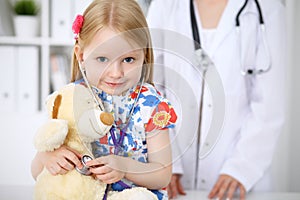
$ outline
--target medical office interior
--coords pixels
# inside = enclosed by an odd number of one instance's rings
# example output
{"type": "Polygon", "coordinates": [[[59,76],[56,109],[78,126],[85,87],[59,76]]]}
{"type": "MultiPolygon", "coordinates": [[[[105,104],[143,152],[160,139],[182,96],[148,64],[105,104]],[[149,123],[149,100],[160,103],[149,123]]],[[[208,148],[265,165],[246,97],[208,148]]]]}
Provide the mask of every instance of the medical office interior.
{"type": "MultiPolygon", "coordinates": [[[[1,127],[0,142],[1,161],[0,172],[0,187],[7,185],[23,185],[30,186],[35,184],[30,172],[30,165],[35,152],[33,144],[33,138],[38,126],[47,118],[44,108],[44,102],[47,95],[68,81],[67,77],[72,47],[74,43],[71,25],[76,13],[81,13],[90,0],[38,0],[39,10],[37,16],[40,21],[36,37],[26,35],[16,36],[16,29],[14,25],[14,16],[12,8],[13,0],[0,0],[0,66],[1,70],[0,87],[0,109],[1,117],[0,121],[1,127]]],[[[300,105],[300,59],[299,55],[300,47],[300,40],[298,36],[300,32],[300,12],[300,0],[282,0],[286,7],[287,15],[288,49],[286,100],[286,121],[284,131],[281,135],[272,165],[272,171],[277,192],[300,192],[300,158],[299,154],[300,148],[300,125],[299,121],[300,105]]],[[[33,28],[23,27],[21,32],[30,32],[33,28]]],[[[146,13],[147,4],[143,4],[143,8],[146,13]]]]}

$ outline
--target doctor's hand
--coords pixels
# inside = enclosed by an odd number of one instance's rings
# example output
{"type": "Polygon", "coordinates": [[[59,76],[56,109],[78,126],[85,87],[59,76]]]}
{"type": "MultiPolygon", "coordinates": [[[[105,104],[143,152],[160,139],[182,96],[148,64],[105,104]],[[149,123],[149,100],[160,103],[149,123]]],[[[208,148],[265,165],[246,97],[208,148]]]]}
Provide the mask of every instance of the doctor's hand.
{"type": "Polygon", "coordinates": [[[88,170],[93,173],[96,178],[102,181],[107,184],[115,183],[125,177],[126,168],[125,167],[124,160],[125,162],[124,157],[119,156],[115,155],[110,155],[106,156],[103,156],[87,162],[86,165],[91,168],[88,170]]]}
{"type": "Polygon", "coordinates": [[[222,199],[224,198],[232,200],[233,198],[233,196],[236,190],[239,189],[240,193],[240,200],[244,200],[245,199],[246,191],[243,185],[242,184],[232,177],[228,175],[223,174],[221,175],[220,175],[218,180],[210,192],[208,196],[209,199],[216,198],[216,197],[221,200],[222,199]]]}
{"type": "Polygon", "coordinates": [[[82,167],[79,157],[80,159],[81,155],[75,151],[70,149],[65,146],[61,146],[61,147],[51,152],[40,152],[38,153],[40,158],[40,160],[44,167],[53,175],[64,174],[71,170],[76,166],[80,168],[82,167]]]}
{"type": "Polygon", "coordinates": [[[167,187],[168,195],[170,199],[175,198],[179,195],[186,195],[186,194],[184,190],[180,181],[181,175],[179,174],[173,174],[171,178],[171,180],[168,186],[167,187]]]}

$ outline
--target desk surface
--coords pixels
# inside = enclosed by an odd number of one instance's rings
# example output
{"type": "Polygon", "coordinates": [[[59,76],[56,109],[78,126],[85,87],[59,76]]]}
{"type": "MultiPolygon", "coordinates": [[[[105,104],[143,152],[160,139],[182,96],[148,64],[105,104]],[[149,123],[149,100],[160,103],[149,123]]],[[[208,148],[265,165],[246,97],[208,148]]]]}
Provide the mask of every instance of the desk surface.
{"type": "MultiPolygon", "coordinates": [[[[260,193],[256,192],[258,193],[251,193],[247,194],[247,196],[246,200],[300,200],[300,193],[260,193]]],[[[180,196],[175,200],[197,200],[195,199],[204,200],[208,200],[207,195],[208,197],[208,192],[198,191],[186,191],[187,193],[188,194],[184,196],[180,196]]],[[[234,198],[234,200],[238,200],[238,198],[234,198]]]]}
{"type": "MultiPolygon", "coordinates": [[[[0,199],[6,200],[29,200],[33,199],[33,186],[12,186],[0,185],[0,199]]],[[[300,193],[249,193],[247,196],[246,200],[300,200],[300,193]]],[[[208,198],[207,199],[208,192],[198,191],[187,191],[187,195],[178,197],[176,200],[207,200],[208,198]]]]}
{"type": "Polygon", "coordinates": [[[0,185],[0,199],[7,200],[29,200],[33,199],[33,186],[16,186],[0,185]]]}

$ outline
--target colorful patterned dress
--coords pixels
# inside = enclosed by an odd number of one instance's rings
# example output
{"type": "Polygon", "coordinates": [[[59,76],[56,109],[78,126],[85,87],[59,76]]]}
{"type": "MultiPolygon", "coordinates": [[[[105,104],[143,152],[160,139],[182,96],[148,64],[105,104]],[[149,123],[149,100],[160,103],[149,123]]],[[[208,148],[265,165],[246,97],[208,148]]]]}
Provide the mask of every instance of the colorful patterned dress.
{"type": "MultiPolygon", "coordinates": [[[[173,108],[167,100],[160,95],[160,94],[152,85],[145,83],[142,87],[139,97],[138,94],[140,86],[135,87],[131,89],[123,96],[112,96],[93,88],[103,102],[106,112],[110,112],[113,113],[115,121],[114,127],[114,135],[110,133],[93,144],[93,153],[96,158],[101,156],[115,153],[115,148],[113,136],[114,136],[117,141],[120,137],[120,129],[124,129],[127,123],[127,127],[124,131],[126,133],[119,153],[118,154],[126,157],[130,157],[135,160],[146,163],[147,161],[147,145],[146,138],[147,134],[157,130],[162,130],[174,127],[177,117],[173,108]],[[127,120],[131,112],[132,110],[132,116],[127,120]]],[[[166,188],[159,190],[151,190],[157,195],[158,199],[168,199],[166,188]]],[[[124,185],[118,182],[111,185],[111,189],[119,191],[125,189],[124,185]]],[[[135,187],[136,185],[123,178],[121,182],[130,187],[135,187]]]]}

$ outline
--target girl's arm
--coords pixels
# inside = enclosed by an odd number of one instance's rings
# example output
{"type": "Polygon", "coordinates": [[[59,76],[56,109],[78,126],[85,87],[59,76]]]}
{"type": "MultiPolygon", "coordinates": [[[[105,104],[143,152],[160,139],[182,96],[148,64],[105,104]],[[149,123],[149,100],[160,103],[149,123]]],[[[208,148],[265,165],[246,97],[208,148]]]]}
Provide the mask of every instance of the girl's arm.
{"type": "Polygon", "coordinates": [[[31,167],[31,172],[34,179],[36,180],[37,176],[41,173],[44,167],[53,175],[61,174],[65,174],[66,173],[74,168],[74,166],[78,166],[79,168],[83,167],[79,159],[80,155],[74,151],[73,151],[69,149],[65,146],[61,146],[60,148],[54,151],[50,152],[37,152],[32,162],[31,167]]]}
{"type": "Polygon", "coordinates": [[[170,181],[171,176],[172,172],[172,163],[170,142],[169,137],[168,130],[161,130],[154,133],[147,134],[148,163],[144,163],[134,160],[131,158],[112,155],[100,157],[94,160],[88,162],[87,165],[91,167],[90,171],[95,174],[96,177],[106,183],[113,183],[125,178],[131,181],[140,186],[143,186],[149,189],[160,189],[167,186],[170,181]]]}
{"type": "Polygon", "coordinates": [[[31,168],[31,173],[34,179],[36,180],[37,176],[41,173],[44,167],[44,166],[41,161],[42,157],[41,152],[37,152],[33,160],[32,159],[31,168]]]}

